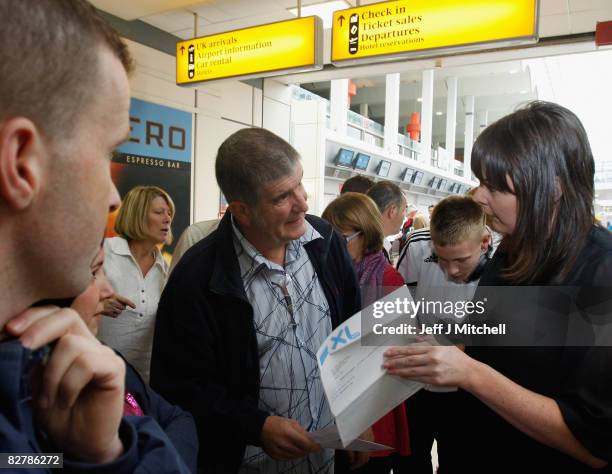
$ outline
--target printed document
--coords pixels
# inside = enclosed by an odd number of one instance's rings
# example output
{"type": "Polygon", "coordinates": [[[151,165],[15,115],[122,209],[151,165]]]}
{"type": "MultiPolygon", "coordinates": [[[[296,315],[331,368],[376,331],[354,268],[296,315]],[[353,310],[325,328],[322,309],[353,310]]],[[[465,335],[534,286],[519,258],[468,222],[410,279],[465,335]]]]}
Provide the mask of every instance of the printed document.
{"type": "MultiPolygon", "coordinates": [[[[372,306],[383,301],[394,301],[398,298],[413,301],[407,286],[403,286],[350,318],[334,330],[319,349],[317,355],[322,382],[336,425],[342,445],[346,448],[361,434],[383,416],[423,387],[423,384],[387,374],[383,367],[383,353],[391,346],[406,345],[415,342],[415,336],[403,334],[372,337],[372,306]],[[362,313],[364,313],[364,327],[362,332],[362,313]],[[375,341],[376,345],[366,345],[369,341],[375,341]]],[[[374,321],[383,325],[397,325],[398,319],[407,320],[407,314],[387,314],[374,321]]]]}

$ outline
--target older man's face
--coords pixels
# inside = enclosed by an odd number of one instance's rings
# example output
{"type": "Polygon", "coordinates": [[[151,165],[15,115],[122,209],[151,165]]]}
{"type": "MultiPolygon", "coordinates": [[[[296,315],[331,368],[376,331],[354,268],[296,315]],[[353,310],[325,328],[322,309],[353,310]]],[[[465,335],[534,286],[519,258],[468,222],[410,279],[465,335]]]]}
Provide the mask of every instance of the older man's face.
{"type": "Polygon", "coordinates": [[[266,239],[271,245],[281,245],[300,238],[305,232],[305,215],[308,209],[306,193],[302,185],[303,170],[301,164],[298,163],[293,174],[265,185],[260,191],[259,201],[254,210],[257,217],[253,222],[260,239],[266,239]]]}
{"type": "Polygon", "coordinates": [[[129,133],[129,85],[125,71],[120,61],[107,50],[100,50],[100,66],[96,76],[98,81],[93,99],[80,113],[80,119],[69,139],[54,142],[52,137],[47,148],[49,165],[47,176],[42,185],[40,203],[36,211],[39,216],[32,232],[38,232],[45,237],[38,250],[40,262],[44,262],[45,288],[50,297],[68,297],[80,293],[91,281],[90,263],[98,251],[104,230],[108,212],[119,205],[119,197],[110,175],[110,159],[115,148],[126,139],[129,133]]]}
{"type": "Polygon", "coordinates": [[[393,236],[394,235],[401,231],[402,224],[403,224],[406,217],[407,209],[407,200],[403,195],[402,197],[400,206],[396,210],[393,221],[390,228],[393,236]]]}

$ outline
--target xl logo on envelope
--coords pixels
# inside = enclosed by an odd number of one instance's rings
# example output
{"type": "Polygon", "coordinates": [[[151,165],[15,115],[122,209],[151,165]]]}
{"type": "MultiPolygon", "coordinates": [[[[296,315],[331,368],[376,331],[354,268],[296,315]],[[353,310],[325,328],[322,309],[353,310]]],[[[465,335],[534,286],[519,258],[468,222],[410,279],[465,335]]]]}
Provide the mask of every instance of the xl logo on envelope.
{"type": "Polygon", "coordinates": [[[360,337],[360,332],[351,333],[347,324],[345,327],[340,329],[340,330],[336,335],[332,335],[330,340],[331,348],[327,345],[321,353],[319,359],[320,365],[323,365],[325,361],[331,352],[335,351],[343,346],[356,339],[360,337]]]}

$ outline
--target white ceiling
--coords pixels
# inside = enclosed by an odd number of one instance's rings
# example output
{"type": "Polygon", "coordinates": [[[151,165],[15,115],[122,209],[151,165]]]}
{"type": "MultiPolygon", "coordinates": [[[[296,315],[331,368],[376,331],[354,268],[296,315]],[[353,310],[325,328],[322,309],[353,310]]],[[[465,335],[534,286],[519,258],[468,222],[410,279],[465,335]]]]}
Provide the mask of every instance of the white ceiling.
{"type": "Polygon", "coordinates": [[[146,16],[184,8],[196,4],[201,4],[203,0],[131,0],[127,1],[123,0],[89,0],[92,4],[98,8],[114,15],[128,21],[139,19],[146,16]]]}
{"type": "MultiPolygon", "coordinates": [[[[294,17],[286,10],[296,6],[298,0],[136,0],[89,0],[99,8],[127,20],[139,19],[186,40],[193,36],[194,13],[197,13],[199,20],[198,27],[200,35],[217,33],[222,31],[291,18],[294,17]]],[[[540,37],[556,36],[594,31],[596,22],[612,19],[612,0],[540,0],[540,37]]],[[[322,3],[321,0],[302,0],[303,5],[322,3]]],[[[362,0],[360,5],[375,4],[377,0],[362,0]]],[[[356,0],[346,0],[351,7],[356,4],[356,0]]]]}

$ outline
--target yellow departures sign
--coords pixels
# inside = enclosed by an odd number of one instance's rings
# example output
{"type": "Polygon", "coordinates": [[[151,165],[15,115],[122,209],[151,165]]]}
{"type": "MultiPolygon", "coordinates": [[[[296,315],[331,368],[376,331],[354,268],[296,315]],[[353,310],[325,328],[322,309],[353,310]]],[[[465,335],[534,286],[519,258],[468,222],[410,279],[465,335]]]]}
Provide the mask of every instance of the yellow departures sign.
{"type": "Polygon", "coordinates": [[[322,28],[321,19],[313,16],[257,26],[178,42],[176,48],[176,81],[178,85],[187,85],[201,82],[238,77],[242,79],[257,77],[264,77],[289,72],[322,69],[322,28]]]}
{"type": "Polygon", "coordinates": [[[401,0],[379,3],[334,12],[332,35],[332,63],[340,66],[364,62],[357,60],[368,58],[368,62],[426,55],[432,51],[442,49],[466,51],[533,42],[537,41],[537,0],[401,0]]]}

